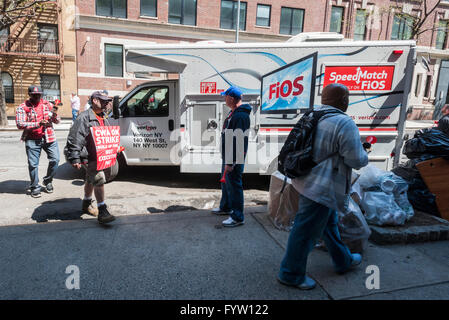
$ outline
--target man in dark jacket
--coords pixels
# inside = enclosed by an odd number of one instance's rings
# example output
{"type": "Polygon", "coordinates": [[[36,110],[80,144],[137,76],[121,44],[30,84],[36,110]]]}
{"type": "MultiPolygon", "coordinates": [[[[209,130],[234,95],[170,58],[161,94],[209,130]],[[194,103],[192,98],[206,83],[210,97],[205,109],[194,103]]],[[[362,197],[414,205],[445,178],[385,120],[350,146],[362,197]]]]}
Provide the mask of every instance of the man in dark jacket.
{"type": "Polygon", "coordinates": [[[83,213],[97,215],[99,223],[108,223],[114,221],[115,217],[108,212],[106,204],[104,202],[104,184],[106,180],[105,174],[103,170],[97,170],[97,159],[96,148],[90,128],[92,127],[109,125],[105,112],[112,99],[107,96],[104,92],[96,91],[91,96],[90,101],[92,107],[78,116],[73,124],[68,135],[66,148],[67,150],[67,159],[75,168],[80,169],[83,165],[86,170],[86,182],[84,188],[84,197],[82,205],[82,209],[83,213]],[[94,191],[97,202],[98,212],[92,205],[92,195],[94,191]]]}
{"type": "Polygon", "coordinates": [[[251,113],[251,105],[241,103],[242,93],[240,89],[236,87],[231,87],[221,94],[225,96],[226,105],[232,110],[224,121],[222,134],[221,135],[222,153],[222,173],[226,181],[221,183],[222,192],[222,196],[219,208],[213,209],[212,212],[216,214],[228,214],[231,216],[222,222],[223,226],[228,227],[234,227],[244,224],[244,213],[243,215],[244,201],[242,179],[244,168],[245,159],[248,147],[248,136],[250,124],[249,114],[251,113]]]}

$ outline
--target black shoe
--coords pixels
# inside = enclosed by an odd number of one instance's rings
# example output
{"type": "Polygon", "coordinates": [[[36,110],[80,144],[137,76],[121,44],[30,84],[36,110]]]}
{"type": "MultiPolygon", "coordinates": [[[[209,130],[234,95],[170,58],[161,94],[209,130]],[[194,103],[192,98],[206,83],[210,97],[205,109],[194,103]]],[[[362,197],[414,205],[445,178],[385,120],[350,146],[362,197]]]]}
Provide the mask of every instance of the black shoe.
{"type": "Polygon", "coordinates": [[[115,220],[115,217],[108,212],[107,207],[105,204],[98,207],[98,221],[101,223],[109,223],[115,220]]]}
{"type": "Polygon", "coordinates": [[[44,184],[46,192],[49,193],[53,193],[54,189],[52,183],[50,182],[46,184],[44,184]]]}
{"type": "Polygon", "coordinates": [[[31,189],[31,193],[30,191],[31,197],[36,198],[42,197],[41,196],[41,192],[40,188],[34,188],[36,189],[31,189]]]}

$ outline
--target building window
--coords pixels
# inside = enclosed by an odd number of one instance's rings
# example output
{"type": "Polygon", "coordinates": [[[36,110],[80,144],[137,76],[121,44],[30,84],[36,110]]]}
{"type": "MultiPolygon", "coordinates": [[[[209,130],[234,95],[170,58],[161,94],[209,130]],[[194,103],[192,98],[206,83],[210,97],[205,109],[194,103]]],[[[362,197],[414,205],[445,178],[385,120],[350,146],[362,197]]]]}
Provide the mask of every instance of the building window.
{"type": "Polygon", "coordinates": [[[443,49],[446,47],[447,33],[448,22],[444,20],[440,20],[438,26],[438,28],[436,40],[436,49],[443,49]]]}
{"type": "Polygon", "coordinates": [[[362,9],[357,9],[356,17],[355,21],[354,40],[365,40],[366,28],[366,11],[362,9]]]}
{"type": "Polygon", "coordinates": [[[271,9],[271,5],[263,5],[259,4],[258,3],[257,8],[256,25],[259,26],[269,27],[270,25],[271,9]]]}
{"type": "Polygon", "coordinates": [[[48,25],[38,24],[38,53],[59,54],[58,41],[58,29],[57,25],[48,25]]]}
{"type": "Polygon", "coordinates": [[[169,0],[169,13],[168,22],[175,24],[192,25],[196,25],[197,4],[197,0],[169,0]]]}
{"type": "MultiPolygon", "coordinates": [[[[225,29],[235,29],[237,20],[237,9],[238,5],[237,1],[222,0],[221,3],[220,24],[220,28],[225,29]]],[[[246,24],[247,2],[241,2],[240,5],[239,30],[246,30],[246,24]]]]}
{"type": "Polygon", "coordinates": [[[143,16],[153,17],[157,17],[157,0],[140,0],[140,15],[143,16]]]}
{"type": "Polygon", "coordinates": [[[14,91],[13,80],[12,76],[8,73],[6,72],[2,72],[1,75],[1,79],[3,86],[5,97],[5,102],[8,103],[14,103],[14,91]]]}
{"type": "Polygon", "coordinates": [[[303,31],[304,13],[304,9],[296,9],[292,8],[282,7],[281,10],[280,33],[290,35],[295,35],[303,31]]]}
{"type": "Polygon", "coordinates": [[[100,16],[104,16],[122,18],[127,18],[127,0],[96,0],[96,15],[100,16]]]}
{"type": "Polygon", "coordinates": [[[119,45],[105,44],[105,76],[123,77],[123,46],[119,45]]]}
{"type": "Polygon", "coordinates": [[[10,31],[9,32],[9,27],[1,29],[0,30],[0,52],[3,51],[8,51],[8,39],[10,31]]]}
{"type": "Polygon", "coordinates": [[[330,32],[334,32],[341,33],[342,31],[343,21],[344,9],[345,8],[336,6],[332,6],[331,17],[330,32]]]}
{"type": "Polygon", "coordinates": [[[415,91],[415,97],[419,97],[421,90],[422,74],[417,74],[416,80],[415,91]]]}
{"type": "Polygon", "coordinates": [[[426,77],[426,81],[424,95],[425,98],[429,98],[430,96],[432,77],[431,75],[427,75],[426,77]]]}
{"type": "Polygon", "coordinates": [[[40,74],[41,82],[41,87],[43,91],[43,96],[42,98],[48,101],[53,102],[57,99],[61,100],[60,87],[60,79],[59,75],[40,74]]]}
{"type": "Polygon", "coordinates": [[[407,40],[411,38],[413,19],[410,17],[408,17],[397,15],[394,16],[392,31],[391,36],[391,40],[407,40]]]}

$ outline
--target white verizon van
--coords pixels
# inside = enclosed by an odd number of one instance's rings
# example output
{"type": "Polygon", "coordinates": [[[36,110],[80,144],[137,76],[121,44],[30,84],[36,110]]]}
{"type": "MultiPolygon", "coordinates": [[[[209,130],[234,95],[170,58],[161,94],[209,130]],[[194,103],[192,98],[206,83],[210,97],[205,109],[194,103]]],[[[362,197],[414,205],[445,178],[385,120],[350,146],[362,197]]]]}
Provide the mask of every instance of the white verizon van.
{"type": "Polygon", "coordinates": [[[398,163],[406,117],[407,105],[415,60],[415,41],[370,41],[362,42],[340,41],[302,42],[288,42],[282,43],[230,43],[162,44],[126,47],[126,67],[128,72],[148,73],[177,73],[180,79],[145,83],[136,87],[114,105],[114,120],[121,128],[121,145],[125,147],[122,159],[130,166],[159,166],[173,165],[180,166],[180,172],[219,172],[221,167],[220,134],[223,122],[229,112],[220,93],[232,85],[237,86],[243,91],[243,102],[252,105],[248,155],[244,172],[270,174],[277,168],[277,155],[291,129],[305,111],[321,102],[321,92],[325,85],[336,82],[344,84],[350,89],[350,104],[347,112],[357,124],[363,141],[368,137],[375,137],[377,142],[369,156],[370,161],[381,168],[388,170],[398,163]]]}

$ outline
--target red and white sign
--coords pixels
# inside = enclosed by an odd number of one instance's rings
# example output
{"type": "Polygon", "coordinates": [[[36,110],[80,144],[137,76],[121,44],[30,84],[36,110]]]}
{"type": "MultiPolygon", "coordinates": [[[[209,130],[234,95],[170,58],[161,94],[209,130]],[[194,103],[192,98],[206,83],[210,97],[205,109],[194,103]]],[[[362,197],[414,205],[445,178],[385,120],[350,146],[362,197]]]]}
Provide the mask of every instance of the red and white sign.
{"type": "Polygon", "coordinates": [[[200,93],[203,94],[213,94],[217,93],[217,91],[216,86],[217,88],[216,82],[201,82],[200,85],[200,93]]]}
{"type": "Polygon", "coordinates": [[[115,164],[117,157],[117,153],[119,149],[120,145],[120,126],[99,126],[97,127],[91,127],[92,134],[96,148],[97,154],[97,170],[102,170],[111,167],[115,164]]]}
{"type": "Polygon", "coordinates": [[[391,90],[394,73],[394,66],[325,66],[324,87],[332,83],[338,83],[346,85],[350,91],[387,91],[391,90]]]}

